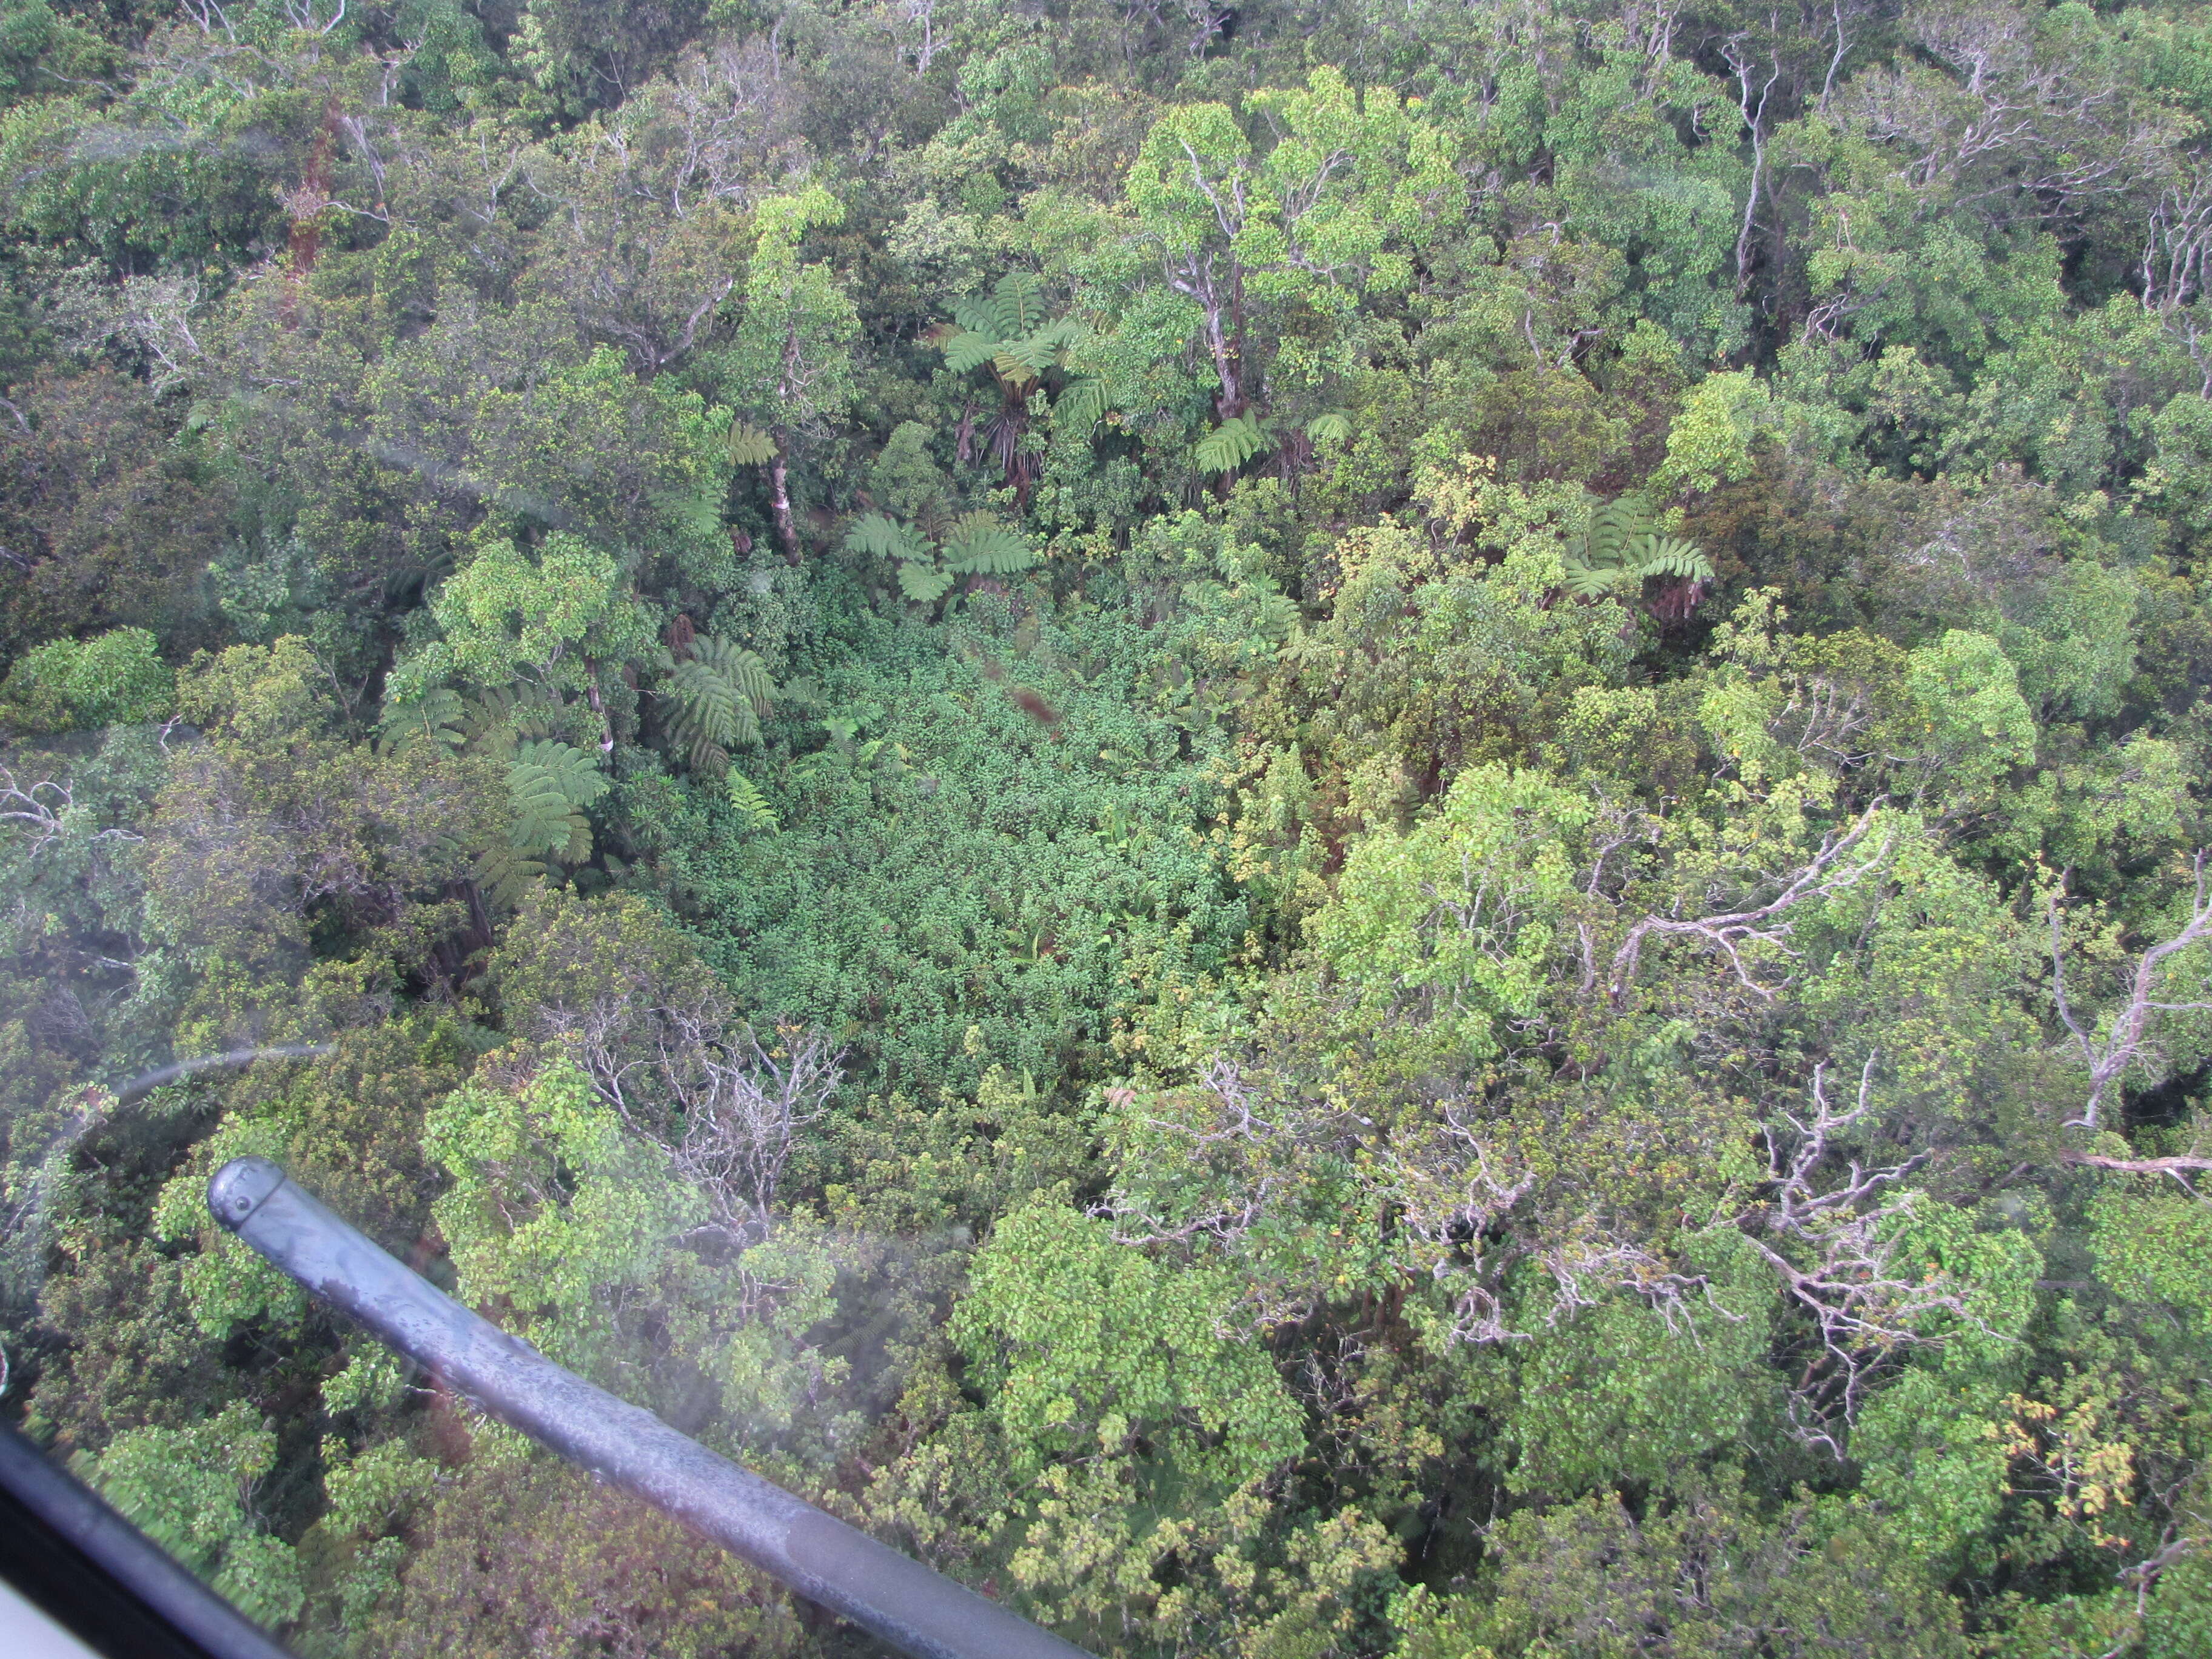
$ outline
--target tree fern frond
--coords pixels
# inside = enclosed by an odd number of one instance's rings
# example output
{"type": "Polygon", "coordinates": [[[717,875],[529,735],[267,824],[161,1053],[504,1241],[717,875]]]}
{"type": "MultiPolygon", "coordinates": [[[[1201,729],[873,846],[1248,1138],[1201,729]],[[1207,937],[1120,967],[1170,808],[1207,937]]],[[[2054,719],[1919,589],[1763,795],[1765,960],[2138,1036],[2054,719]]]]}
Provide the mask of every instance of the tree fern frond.
{"type": "Polygon", "coordinates": [[[1716,580],[1716,572],[1709,558],[1697,544],[1682,538],[1655,534],[1643,537],[1632,545],[1630,566],[1638,577],[1656,576],[1709,583],[1716,580]]]}
{"type": "Polygon", "coordinates": [[[1019,392],[1037,380],[1043,368],[1050,366],[1049,360],[1042,364],[1033,364],[1020,348],[1024,343],[1017,343],[1014,346],[1000,348],[991,359],[994,374],[1019,392]]]}
{"type": "Polygon", "coordinates": [[[942,596],[952,584],[954,575],[936,564],[920,561],[904,561],[898,567],[898,580],[902,592],[910,601],[924,604],[932,603],[942,596]]]}
{"type": "Polygon", "coordinates": [[[776,452],[773,436],[761,428],[742,421],[733,421],[729,432],[728,450],[730,461],[736,465],[763,465],[773,460],[776,452]]]}
{"type": "Polygon", "coordinates": [[[582,811],[605,793],[609,785],[589,757],[558,740],[538,740],[522,744],[508,771],[512,842],[517,851],[538,858],[551,857],[572,865],[590,856],[592,843],[589,822],[582,811]]]}
{"type": "Polygon", "coordinates": [[[969,296],[955,300],[951,307],[954,318],[960,329],[969,333],[987,336],[994,340],[997,337],[994,312],[988,298],[969,296]]]}
{"type": "Polygon", "coordinates": [[[752,831],[775,831],[779,826],[777,817],[757,787],[740,771],[732,766],[727,774],[726,790],[730,803],[740,823],[752,831]]]}
{"type": "Polygon", "coordinates": [[[692,648],[693,659],[707,665],[729,683],[739,696],[750,702],[757,714],[764,717],[769,712],[776,690],[763,659],[754,651],[707,635],[696,637],[692,648]]]}
{"type": "Polygon", "coordinates": [[[1061,392],[1052,410],[1054,423],[1066,422],[1086,432],[1096,426],[1107,412],[1108,402],[1103,382],[1096,377],[1086,376],[1072,380],[1061,392]]]}
{"type": "Polygon", "coordinates": [[[758,743],[761,720],[769,711],[775,689],[761,659],[752,650],[705,635],[694,639],[691,657],[674,666],[665,694],[675,706],[668,725],[669,735],[684,750],[688,765],[695,773],[708,774],[727,767],[730,750],[758,743]]]}
{"type": "Polygon", "coordinates": [[[472,695],[464,705],[461,724],[464,744],[472,751],[502,757],[511,755],[517,742],[552,738],[559,726],[561,708],[541,693],[513,685],[488,687],[472,695]]]}
{"type": "Polygon", "coordinates": [[[1632,544],[1656,533],[1655,517],[1649,499],[1638,491],[1630,491],[1608,501],[1592,504],[1578,553],[1583,562],[1593,568],[1617,568],[1631,562],[1632,544]]]}
{"type": "Polygon", "coordinates": [[[508,914],[517,908],[530,887],[544,878],[548,865],[542,855],[520,849],[509,842],[495,842],[478,851],[474,862],[474,880],[495,914],[508,914]]]}
{"type": "Polygon", "coordinates": [[[845,544],[846,550],[880,556],[912,559],[926,556],[927,547],[917,531],[878,512],[871,512],[855,521],[848,531],[845,544]]]}
{"type": "Polygon", "coordinates": [[[945,550],[945,568],[957,574],[1004,574],[1033,568],[1036,556],[1024,537],[1001,525],[988,513],[970,513],[957,520],[947,538],[945,550]]]}
{"type": "Polygon", "coordinates": [[[733,686],[704,663],[689,660],[678,665],[670,683],[677,709],[669,726],[671,735],[685,749],[689,763],[695,773],[717,769],[727,764],[727,751],[738,744],[742,726],[740,711],[750,713],[733,686]]]}
{"type": "Polygon", "coordinates": [[[1340,409],[1332,409],[1312,416],[1304,424],[1304,429],[1307,437],[1316,442],[1347,442],[1352,435],[1353,425],[1349,411],[1340,409]]]}
{"type": "Polygon", "coordinates": [[[1565,587],[1570,593],[1577,599],[1594,599],[1603,597],[1619,586],[1622,573],[1620,568],[1593,567],[1571,557],[1565,563],[1565,587]]]}
{"type": "Polygon", "coordinates": [[[611,787],[593,757],[564,742],[548,738],[525,743],[518,751],[515,764],[536,767],[550,778],[568,805],[580,808],[595,804],[611,787]]]}
{"type": "Polygon", "coordinates": [[[1043,321],[1042,284],[1032,272],[1017,270],[1006,272],[995,283],[990,302],[992,317],[1000,340],[1015,338],[1031,332],[1043,321]]]}
{"type": "Polygon", "coordinates": [[[423,745],[450,750],[460,747],[464,741],[465,706],[459,696],[449,689],[435,688],[416,701],[387,706],[378,722],[378,749],[386,753],[402,752],[423,745]]]}
{"type": "Polygon", "coordinates": [[[1076,343],[1082,335],[1084,327],[1082,321],[1071,314],[1039,328],[1030,336],[1030,343],[1035,349],[1055,355],[1064,353],[1076,343]]]}
{"type": "Polygon", "coordinates": [[[1249,411],[1225,422],[1196,445],[1193,456],[1200,471],[1207,472],[1231,472],[1271,447],[1271,441],[1255,415],[1249,411]]]}
{"type": "Polygon", "coordinates": [[[944,343],[943,351],[947,368],[956,373],[965,374],[991,361],[1001,348],[997,339],[984,331],[970,328],[955,335],[944,343]]]}

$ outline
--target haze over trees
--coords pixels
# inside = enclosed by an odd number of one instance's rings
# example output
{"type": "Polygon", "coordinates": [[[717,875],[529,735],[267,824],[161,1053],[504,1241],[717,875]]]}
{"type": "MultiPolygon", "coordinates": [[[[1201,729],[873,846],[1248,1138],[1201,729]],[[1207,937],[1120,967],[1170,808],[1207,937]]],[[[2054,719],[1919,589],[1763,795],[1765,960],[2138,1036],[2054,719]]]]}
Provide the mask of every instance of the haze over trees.
{"type": "Polygon", "coordinates": [[[2212,1651],[2212,830],[2203,806],[2212,700],[2212,21],[2196,5],[1199,0],[6,0],[0,6],[0,1339],[4,1409],[301,1655],[804,1655],[867,1650],[772,1584],[476,1416],[213,1231],[201,1195],[222,1160],[264,1153],[400,1255],[565,1364],[1103,1656],[2172,1659],[2212,1651]],[[164,1062],[261,1044],[325,1051],[123,1091],[164,1062]]]}

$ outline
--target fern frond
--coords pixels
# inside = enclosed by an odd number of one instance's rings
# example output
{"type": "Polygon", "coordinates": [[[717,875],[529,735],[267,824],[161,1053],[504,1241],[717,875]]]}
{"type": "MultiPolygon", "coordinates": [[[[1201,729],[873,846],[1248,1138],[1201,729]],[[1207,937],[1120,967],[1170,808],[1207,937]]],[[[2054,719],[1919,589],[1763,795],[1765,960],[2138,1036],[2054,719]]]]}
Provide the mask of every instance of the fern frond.
{"type": "Polygon", "coordinates": [[[748,830],[757,831],[775,831],[779,826],[777,817],[757,786],[733,766],[727,774],[726,790],[730,803],[740,823],[748,830]]]}
{"type": "Polygon", "coordinates": [[[1071,315],[1039,328],[1030,337],[1029,343],[1034,349],[1052,354],[1056,357],[1073,346],[1081,337],[1085,326],[1079,318],[1071,315]]]}
{"type": "Polygon", "coordinates": [[[1024,538],[1001,525],[987,513],[970,513],[957,521],[947,538],[945,550],[945,568],[956,574],[1009,574],[1034,567],[1037,559],[1024,538]]]}
{"type": "Polygon", "coordinates": [[[725,679],[763,718],[769,712],[776,690],[763,659],[754,651],[707,635],[696,637],[692,648],[694,659],[704,664],[725,679]]]}
{"type": "Polygon", "coordinates": [[[1623,573],[1620,568],[1593,567],[1571,556],[1565,564],[1566,590],[1574,597],[1584,599],[1596,599],[1613,591],[1619,584],[1623,573]]]}
{"type": "Polygon", "coordinates": [[[1107,412],[1108,402],[1103,382],[1097,378],[1086,376],[1070,381],[1052,409],[1054,423],[1065,422],[1085,431],[1094,428],[1107,412]]]}
{"type": "Polygon", "coordinates": [[[668,725],[670,736],[684,750],[688,765],[696,773],[712,773],[727,767],[730,750],[758,743],[761,720],[769,711],[775,689],[761,659],[751,650],[704,635],[694,639],[691,657],[674,666],[665,694],[676,706],[668,725]]]}
{"type": "Polygon", "coordinates": [[[727,765],[728,750],[738,744],[750,709],[726,679],[701,661],[689,660],[678,665],[670,682],[677,708],[669,727],[672,737],[685,750],[689,765],[694,772],[711,771],[727,765]]]}
{"type": "Polygon", "coordinates": [[[943,350],[947,368],[958,374],[967,373],[991,361],[1001,348],[994,337],[979,330],[969,329],[955,335],[945,342],[943,350]]]}
{"type": "Polygon", "coordinates": [[[887,557],[914,559],[927,556],[927,546],[916,531],[878,512],[871,512],[855,521],[848,530],[844,544],[847,550],[887,557]]]}
{"type": "Polygon", "coordinates": [[[1353,425],[1349,411],[1340,409],[1333,409],[1312,416],[1304,424],[1305,435],[1316,442],[1347,442],[1352,435],[1353,425]]]}
{"type": "Polygon", "coordinates": [[[1716,580],[1716,573],[1709,558],[1697,544],[1682,538],[1655,534],[1641,538],[1631,547],[1631,566],[1638,578],[1655,576],[1710,583],[1716,580]]]}
{"type": "Polygon", "coordinates": [[[437,687],[416,701],[388,706],[379,720],[377,745],[381,753],[404,752],[424,745],[449,750],[459,748],[463,743],[464,706],[461,698],[451,690],[437,687]]]}
{"type": "Polygon", "coordinates": [[[910,601],[924,604],[933,603],[952,585],[953,574],[936,564],[918,561],[901,562],[898,569],[898,579],[902,593],[910,601]]]}
{"type": "Polygon", "coordinates": [[[776,452],[773,438],[769,433],[748,422],[733,421],[729,432],[728,450],[730,461],[736,465],[763,465],[773,460],[776,452]]]}
{"type": "Polygon", "coordinates": [[[1193,456],[1200,471],[1207,472],[1231,472],[1271,447],[1271,441],[1255,415],[1249,411],[1225,422],[1196,445],[1193,456]]]}
{"type": "Polygon", "coordinates": [[[513,818],[510,836],[517,851],[575,865],[590,856],[592,844],[589,822],[582,811],[605,793],[609,785],[591,758],[566,743],[547,739],[523,744],[509,768],[508,782],[513,818]]]}
{"type": "Polygon", "coordinates": [[[544,856],[519,848],[510,842],[497,842],[478,851],[474,862],[474,880],[495,914],[510,914],[518,908],[528,889],[544,877],[548,866],[544,856]]]}
{"type": "Polygon", "coordinates": [[[558,728],[561,708],[541,693],[512,685],[489,687],[472,695],[464,705],[461,725],[464,744],[472,751],[502,757],[509,756],[518,742],[551,738],[558,728]]]}
{"type": "Polygon", "coordinates": [[[1655,516],[1649,499],[1638,491],[1630,491],[1608,501],[1592,504],[1578,553],[1583,562],[1594,568],[1620,568],[1631,562],[1632,544],[1657,532],[1655,516]]]}
{"type": "Polygon", "coordinates": [[[1018,270],[1007,271],[995,283],[990,302],[991,316],[1000,340],[1012,339],[1033,331],[1043,320],[1042,288],[1039,279],[1031,272],[1018,270]]]}
{"type": "Polygon", "coordinates": [[[961,331],[998,338],[994,314],[989,299],[969,296],[955,300],[951,307],[954,318],[961,331]]]}

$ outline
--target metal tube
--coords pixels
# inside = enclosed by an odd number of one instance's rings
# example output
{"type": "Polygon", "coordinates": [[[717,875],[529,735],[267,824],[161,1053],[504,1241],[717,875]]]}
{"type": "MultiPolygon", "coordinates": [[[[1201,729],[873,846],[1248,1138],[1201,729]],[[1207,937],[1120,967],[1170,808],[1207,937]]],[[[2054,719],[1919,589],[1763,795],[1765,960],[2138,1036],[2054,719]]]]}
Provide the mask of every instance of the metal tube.
{"type": "Polygon", "coordinates": [[[0,1560],[17,1590],[102,1653],[145,1659],[292,1659],[286,1651],[69,1472],[52,1462],[26,1435],[0,1422],[0,1560]]]}
{"type": "Polygon", "coordinates": [[[209,1206],[219,1223],[315,1295],[347,1313],[485,1411],[562,1455],[682,1520],[756,1566],[915,1659],[1090,1659],[1079,1650],[690,1439],[651,1413],[591,1385],[438,1291],[289,1179],[270,1160],[246,1157],[228,1163],[210,1182],[209,1206]]]}

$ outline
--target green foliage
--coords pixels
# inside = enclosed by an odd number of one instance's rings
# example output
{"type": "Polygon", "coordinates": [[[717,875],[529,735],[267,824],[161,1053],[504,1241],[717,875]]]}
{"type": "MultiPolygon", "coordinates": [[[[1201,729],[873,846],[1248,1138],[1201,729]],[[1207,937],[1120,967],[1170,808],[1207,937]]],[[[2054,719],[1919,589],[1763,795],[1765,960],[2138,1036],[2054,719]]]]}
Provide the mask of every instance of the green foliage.
{"type": "Polygon", "coordinates": [[[117,629],[86,640],[60,640],[36,648],[18,659],[0,685],[0,721],[21,730],[50,732],[161,720],[174,708],[175,675],[160,659],[155,635],[144,629],[117,629]]]}
{"type": "Polygon", "coordinates": [[[1609,501],[1592,503],[1582,538],[1565,557],[1567,590],[1579,599],[1591,599],[1614,592],[1636,592],[1645,580],[1656,578],[1683,584],[1712,585],[1717,579],[1711,561],[1698,545],[1660,530],[1647,496],[1632,491],[1609,501]]]}
{"type": "Polygon", "coordinates": [[[209,1221],[204,1182],[224,1158],[261,1153],[476,1304],[672,1421],[1115,1659],[1425,1659],[1624,1654],[2179,1657],[2207,1648],[2207,1001],[2202,873],[2212,662],[2203,167],[2212,35],[2189,7],[1325,7],[610,5],[156,8],[11,2],[0,35],[0,1341],[9,1407],[306,1653],[827,1654],[845,1640],[775,1590],[406,1377],[209,1221]],[[125,1103],[119,1085],[168,1060],[279,1042],[333,1045],[319,1057],[198,1073],[125,1103]]]}
{"type": "Polygon", "coordinates": [[[757,832],[771,832],[779,827],[776,814],[757,787],[740,771],[732,766],[727,774],[726,792],[733,812],[741,826],[757,832]]]}
{"type": "Polygon", "coordinates": [[[1226,422],[1199,442],[1193,451],[1193,459],[1201,471],[1213,472],[1231,472],[1271,447],[1271,441],[1257,417],[1249,411],[1226,422]]]}
{"type": "Polygon", "coordinates": [[[760,721],[769,714],[775,690],[763,659],[750,649],[703,635],[693,641],[689,657],[673,665],[665,695],[672,706],[667,729],[695,773],[710,773],[728,768],[730,750],[755,745],[760,741],[760,721]]]}
{"type": "Polygon", "coordinates": [[[512,839],[517,852],[575,865],[590,857],[592,834],[583,811],[606,793],[608,783],[589,757],[558,740],[546,739],[521,744],[508,770],[508,789],[513,817],[512,839]]]}
{"type": "Polygon", "coordinates": [[[1028,541],[988,511],[963,514],[946,529],[941,543],[929,539],[917,528],[873,512],[861,516],[848,531],[845,544],[848,551],[897,561],[897,580],[903,597],[917,604],[930,604],[945,595],[959,576],[1012,574],[1034,568],[1040,561],[1028,541]]]}
{"type": "Polygon", "coordinates": [[[142,1428],[122,1434],[81,1470],[91,1485],[163,1548],[201,1576],[248,1617],[280,1626],[298,1613],[305,1596],[293,1549],[255,1525],[250,1506],[253,1487],[275,1465],[277,1438],[244,1401],[233,1401],[210,1420],[182,1429],[142,1428]]]}
{"type": "Polygon", "coordinates": [[[1224,1332],[1236,1290],[1221,1276],[1174,1272],[1115,1243],[1106,1227],[1047,1197],[1007,1215],[971,1266],[969,1291],[956,1315],[950,1333],[986,1384],[994,1416],[1006,1436],[1018,1471],[1054,1457],[1120,1451],[1138,1437],[1154,1442],[1164,1463],[1233,1489],[1297,1455],[1304,1443],[1299,1412],[1256,1343],[1224,1332]]]}

